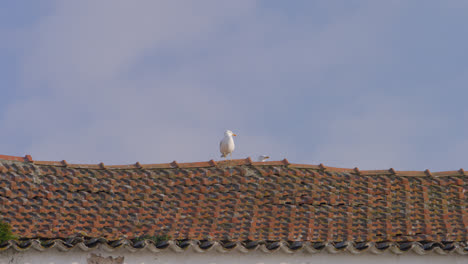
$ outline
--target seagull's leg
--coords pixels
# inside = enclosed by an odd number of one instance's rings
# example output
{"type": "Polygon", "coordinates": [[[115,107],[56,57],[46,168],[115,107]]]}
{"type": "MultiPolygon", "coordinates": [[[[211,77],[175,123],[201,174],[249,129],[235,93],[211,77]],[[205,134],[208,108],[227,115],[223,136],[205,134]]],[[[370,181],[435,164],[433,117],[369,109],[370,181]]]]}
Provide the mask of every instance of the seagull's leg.
{"type": "Polygon", "coordinates": [[[233,172],[232,163],[232,151],[230,154],[230,173],[232,177],[232,170],[233,172]]]}

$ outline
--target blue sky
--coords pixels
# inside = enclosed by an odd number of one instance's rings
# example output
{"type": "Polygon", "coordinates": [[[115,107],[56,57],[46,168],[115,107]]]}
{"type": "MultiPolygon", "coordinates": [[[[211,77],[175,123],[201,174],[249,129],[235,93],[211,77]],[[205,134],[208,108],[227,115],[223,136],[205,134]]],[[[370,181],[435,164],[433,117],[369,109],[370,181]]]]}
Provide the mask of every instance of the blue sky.
{"type": "Polygon", "coordinates": [[[13,155],[31,154],[37,160],[66,160],[70,162],[112,164],[202,161],[219,158],[218,143],[227,128],[237,133],[235,158],[268,154],[275,160],[287,158],[292,162],[367,169],[429,170],[434,171],[468,168],[468,160],[464,151],[468,149],[467,97],[468,69],[468,1],[221,1],[217,0],[189,1],[90,1],[8,1],[0,4],[0,115],[0,154],[13,155]]]}

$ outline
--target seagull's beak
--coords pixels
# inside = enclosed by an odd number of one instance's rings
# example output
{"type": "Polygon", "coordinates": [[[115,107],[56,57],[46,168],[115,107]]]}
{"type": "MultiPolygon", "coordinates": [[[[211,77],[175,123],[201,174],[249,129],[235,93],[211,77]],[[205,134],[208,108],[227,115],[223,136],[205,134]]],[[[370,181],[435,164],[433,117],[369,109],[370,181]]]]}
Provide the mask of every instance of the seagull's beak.
{"type": "Polygon", "coordinates": [[[269,156],[265,156],[265,159],[269,159],[270,157],[269,156]]]}
{"type": "Polygon", "coordinates": [[[232,134],[232,136],[238,136],[236,134],[232,134]]]}

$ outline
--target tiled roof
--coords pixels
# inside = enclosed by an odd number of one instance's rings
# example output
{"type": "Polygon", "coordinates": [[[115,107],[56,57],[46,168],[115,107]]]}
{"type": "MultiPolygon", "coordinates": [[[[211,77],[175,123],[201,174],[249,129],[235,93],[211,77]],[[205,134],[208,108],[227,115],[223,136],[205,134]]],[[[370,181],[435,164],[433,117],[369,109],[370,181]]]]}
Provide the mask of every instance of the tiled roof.
{"type": "Polygon", "coordinates": [[[341,169],[317,165],[294,164],[287,161],[253,162],[250,158],[230,161],[214,161],[190,163],[137,164],[118,166],[69,164],[65,161],[57,162],[34,161],[31,157],[0,156],[0,207],[2,220],[11,224],[13,232],[20,237],[20,241],[4,243],[0,248],[58,247],[71,248],[77,246],[91,248],[100,243],[112,247],[124,246],[133,248],[150,247],[155,250],[168,247],[183,249],[187,246],[196,246],[202,250],[214,247],[225,249],[233,248],[274,250],[281,248],[288,250],[304,249],[312,252],[324,249],[357,251],[394,249],[398,251],[413,250],[468,253],[468,173],[463,170],[443,172],[413,171],[341,169]]]}

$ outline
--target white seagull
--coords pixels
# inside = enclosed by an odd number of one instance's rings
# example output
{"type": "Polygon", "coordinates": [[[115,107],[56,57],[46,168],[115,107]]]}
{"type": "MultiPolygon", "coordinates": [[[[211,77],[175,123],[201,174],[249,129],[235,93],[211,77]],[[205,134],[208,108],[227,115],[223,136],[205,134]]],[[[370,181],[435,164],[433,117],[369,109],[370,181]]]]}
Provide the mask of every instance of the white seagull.
{"type": "Polygon", "coordinates": [[[268,156],[266,155],[260,155],[259,157],[258,155],[257,161],[262,162],[264,162],[271,157],[268,156]]]}
{"type": "Polygon", "coordinates": [[[220,143],[220,147],[221,157],[225,157],[226,158],[229,154],[231,157],[231,161],[232,159],[232,152],[234,151],[235,147],[233,136],[237,136],[232,131],[228,130],[226,130],[224,134],[224,138],[222,139],[220,143]]]}

